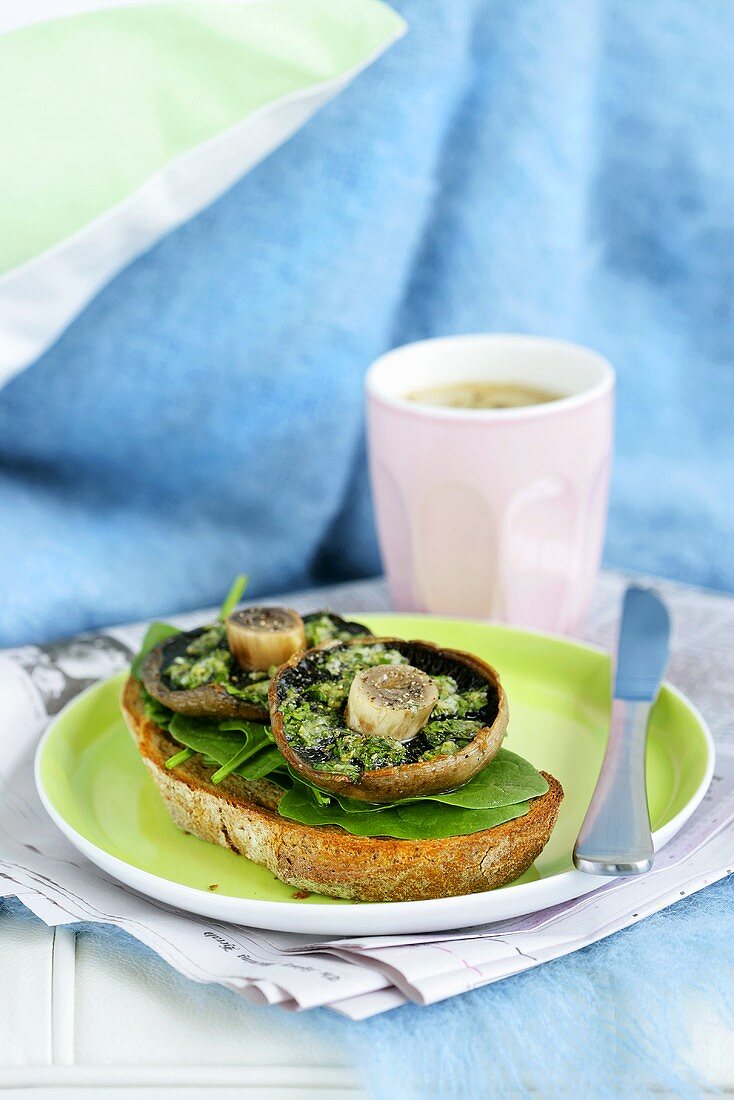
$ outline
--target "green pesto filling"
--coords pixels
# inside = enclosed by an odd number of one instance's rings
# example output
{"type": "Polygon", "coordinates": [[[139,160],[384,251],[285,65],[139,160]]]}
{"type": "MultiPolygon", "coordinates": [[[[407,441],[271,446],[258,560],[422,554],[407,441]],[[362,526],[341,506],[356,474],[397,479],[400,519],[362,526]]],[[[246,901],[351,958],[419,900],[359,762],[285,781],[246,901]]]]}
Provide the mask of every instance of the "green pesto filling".
{"type": "Polygon", "coordinates": [[[166,675],[172,687],[177,690],[189,690],[211,683],[222,683],[229,678],[232,668],[232,656],[226,644],[226,631],[223,624],[214,624],[198,635],[187,645],[184,654],[177,656],[166,669],[166,675]]]}
{"type": "Polygon", "coordinates": [[[310,616],[304,620],[304,625],[307,648],[311,648],[317,645],[336,640],[340,640],[353,636],[350,632],[344,631],[336,620],[328,612],[316,617],[310,616]]]}
{"type": "Polygon", "coordinates": [[[455,753],[472,741],[485,722],[475,715],[487,704],[487,690],[475,688],[460,693],[453,677],[445,675],[431,676],[439,690],[439,698],[431,719],[417,736],[407,743],[356,733],[345,726],[344,718],[345,707],[353,678],[360,669],[381,665],[407,664],[408,660],[402,653],[381,644],[366,644],[328,650],[314,658],[312,663],[318,678],[306,687],[289,689],[280,705],[287,739],[314,769],[358,779],[362,772],[427,760],[455,753]]]}

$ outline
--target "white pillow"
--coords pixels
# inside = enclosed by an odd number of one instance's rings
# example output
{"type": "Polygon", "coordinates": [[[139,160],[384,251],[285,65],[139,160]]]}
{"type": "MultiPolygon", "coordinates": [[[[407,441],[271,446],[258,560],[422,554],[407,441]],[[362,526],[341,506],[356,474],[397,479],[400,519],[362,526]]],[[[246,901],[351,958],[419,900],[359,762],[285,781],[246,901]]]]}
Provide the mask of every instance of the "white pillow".
{"type": "Polygon", "coordinates": [[[149,3],[101,0],[2,0],[0,10],[0,150],[0,384],[43,353],[104,283],[165,233],[198,212],[293,133],[404,31],[404,22],[380,0],[240,0],[149,3]]]}

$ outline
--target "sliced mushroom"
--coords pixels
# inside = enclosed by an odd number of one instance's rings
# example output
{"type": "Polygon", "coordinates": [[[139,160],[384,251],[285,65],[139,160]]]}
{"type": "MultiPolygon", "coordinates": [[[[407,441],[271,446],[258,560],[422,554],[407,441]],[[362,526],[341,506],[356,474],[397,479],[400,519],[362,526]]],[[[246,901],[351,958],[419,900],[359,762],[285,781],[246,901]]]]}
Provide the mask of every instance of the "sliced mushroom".
{"type": "Polygon", "coordinates": [[[428,674],[410,665],[381,665],[359,671],[354,677],[349,692],[345,714],[345,723],[351,730],[368,735],[392,739],[402,742],[412,739],[425,725],[439,698],[439,689],[428,674]]]}
{"type": "Polygon", "coordinates": [[[292,609],[280,607],[252,607],[233,612],[227,619],[226,626],[227,638],[230,650],[241,667],[247,670],[265,670],[281,664],[294,653],[303,651],[306,647],[306,635],[303,621],[300,615],[292,609]]]}
{"type": "MultiPolygon", "coordinates": [[[[477,657],[460,651],[438,647],[430,643],[389,638],[364,638],[324,645],[292,657],[280,668],[271,681],[269,692],[272,731],[278,747],[292,768],[311,784],[330,792],[365,801],[379,803],[453,790],[465,784],[493,758],[499,750],[506,732],[509,716],[507,700],[496,669],[477,657]],[[372,646],[380,646],[400,656],[400,664],[375,666],[381,668],[413,666],[429,677],[451,677],[471,691],[479,690],[486,701],[477,712],[476,718],[481,724],[473,734],[472,740],[451,753],[445,753],[426,759],[363,771],[355,777],[352,769],[323,770],[332,767],[330,760],[298,745],[298,729],[284,713],[292,702],[312,698],[315,692],[328,698],[327,685],[339,682],[327,669],[337,667],[341,651],[361,647],[360,653],[372,646]]],[[[417,750],[421,731],[408,743],[417,750]]],[[[345,707],[340,713],[343,726],[347,727],[345,707]]]]}

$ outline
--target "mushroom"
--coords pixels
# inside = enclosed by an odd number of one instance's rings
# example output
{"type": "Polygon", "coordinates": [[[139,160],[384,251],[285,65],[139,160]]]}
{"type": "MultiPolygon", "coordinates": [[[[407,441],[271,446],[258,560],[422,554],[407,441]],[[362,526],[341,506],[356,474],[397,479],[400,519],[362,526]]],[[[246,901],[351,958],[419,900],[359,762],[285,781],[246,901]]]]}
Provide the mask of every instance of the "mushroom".
{"type": "Polygon", "coordinates": [[[249,671],[264,671],[281,664],[295,652],[306,650],[306,637],[304,624],[300,615],[292,609],[277,607],[250,607],[232,613],[226,620],[227,641],[231,652],[240,666],[249,671]]]}
{"type": "MultiPolygon", "coordinates": [[[[194,717],[207,717],[217,719],[235,718],[268,723],[267,687],[269,679],[264,670],[249,670],[242,668],[232,654],[227,637],[227,629],[221,622],[174,635],[149,651],[141,668],[140,677],[147,692],[170,710],[194,717]],[[178,659],[186,659],[188,647],[207,641],[206,635],[211,636],[214,651],[218,654],[225,681],[212,679],[192,687],[176,687],[171,678],[172,667],[178,659]],[[227,689],[227,683],[237,691],[256,686],[257,694],[262,696],[262,702],[247,700],[227,689]]],[[[302,617],[306,645],[317,629],[336,638],[371,635],[367,627],[324,611],[318,611],[302,617]]],[[[288,609],[288,613],[300,622],[300,616],[288,609]]],[[[241,614],[235,611],[230,620],[241,614]]]]}
{"type": "Polygon", "coordinates": [[[426,724],[439,698],[439,688],[428,674],[410,665],[376,665],[357,672],[351,683],[344,717],[346,726],[356,732],[404,742],[412,739],[426,724]]]}
{"type": "Polygon", "coordinates": [[[310,784],[335,794],[375,804],[453,790],[465,784],[497,754],[505,735],[509,717],[507,700],[496,670],[477,656],[425,642],[373,637],[329,643],[292,656],[271,679],[269,694],[272,731],[278,747],[292,769],[310,784]],[[396,762],[363,768],[344,758],[352,745],[356,754],[367,751],[379,760],[380,753],[396,762]],[[442,725],[465,730],[461,743],[440,741],[442,725]],[[426,686],[424,678],[438,686],[455,685],[441,704],[426,686]],[[380,676],[371,669],[387,672],[382,699],[376,699],[373,689],[380,676]],[[463,718],[451,718],[451,699],[464,701],[463,718]],[[411,721],[420,714],[421,728],[411,728],[411,721]],[[356,690],[358,716],[355,720],[353,694],[356,690]],[[370,735],[369,725],[380,733],[370,735]],[[465,709],[469,699],[475,708],[465,709]],[[397,676],[391,669],[405,670],[397,676]]]}
{"type": "MultiPolygon", "coordinates": [[[[149,694],[171,710],[194,717],[207,717],[219,719],[234,718],[263,722],[270,720],[266,705],[245,700],[227,691],[224,683],[212,681],[188,688],[177,688],[171,685],[169,672],[175,660],[184,657],[187,647],[209,629],[207,627],[175,635],[152,649],[147,655],[140,672],[141,681],[149,694]]],[[[232,670],[229,680],[235,684],[242,681],[241,674],[232,660],[232,670]]]]}

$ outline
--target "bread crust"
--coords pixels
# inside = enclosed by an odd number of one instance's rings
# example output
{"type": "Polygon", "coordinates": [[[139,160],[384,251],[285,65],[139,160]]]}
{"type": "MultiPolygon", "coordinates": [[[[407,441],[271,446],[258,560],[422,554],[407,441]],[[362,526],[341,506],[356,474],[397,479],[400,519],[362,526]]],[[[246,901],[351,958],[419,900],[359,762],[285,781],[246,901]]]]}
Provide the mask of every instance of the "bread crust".
{"type": "Polygon", "coordinates": [[[181,748],[143,712],[139,682],[129,677],[123,690],[122,709],[128,728],[176,826],[206,841],[217,844],[269,868],[279,879],[301,890],[360,901],[404,901],[453,896],[487,890],[513,881],[531,865],[545,846],[555,823],[563,794],[561,785],[552,775],[542,773],[550,786],[546,794],[534,800],[526,816],[468,836],[421,840],[354,836],[335,826],[307,826],[281,817],[276,810],[283,789],[266,779],[251,781],[232,774],[217,785],[211,784],[209,771],[196,757],[169,771],[164,762],[181,748]]]}

